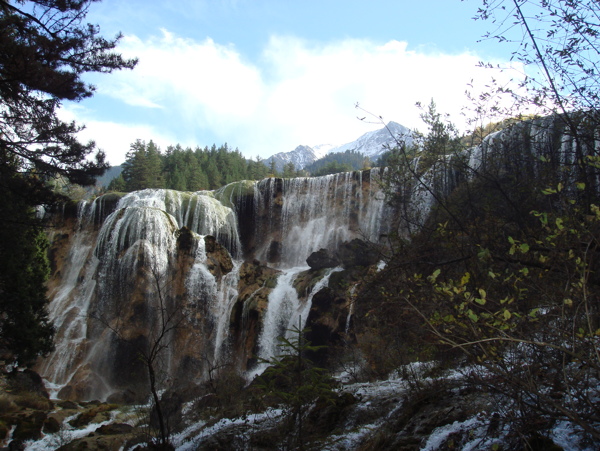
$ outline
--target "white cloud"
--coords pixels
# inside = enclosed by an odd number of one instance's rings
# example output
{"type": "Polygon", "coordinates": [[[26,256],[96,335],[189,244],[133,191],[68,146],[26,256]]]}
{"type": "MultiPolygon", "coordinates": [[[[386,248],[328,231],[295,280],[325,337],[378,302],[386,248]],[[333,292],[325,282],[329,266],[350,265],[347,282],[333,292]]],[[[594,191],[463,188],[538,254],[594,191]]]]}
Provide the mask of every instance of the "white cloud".
{"type": "MultiPolygon", "coordinates": [[[[217,144],[227,141],[239,147],[245,155],[267,157],[276,152],[292,150],[298,144],[345,143],[378,126],[357,121],[356,116],[363,114],[353,108],[356,102],[375,114],[413,128],[421,126],[415,102],[420,101],[427,104],[432,97],[438,105],[439,111],[449,113],[454,121],[461,125],[460,110],[467,102],[464,92],[469,81],[476,79],[475,91],[483,89],[491,77],[490,70],[476,68],[479,58],[471,53],[452,55],[410,48],[406,42],[392,41],[383,44],[365,40],[350,39],[328,43],[312,43],[292,37],[272,36],[258,61],[248,61],[235,47],[221,45],[209,39],[199,42],[162,30],[162,35],[144,41],[134,36],[125,36],[120,49],[126,56],[139,56],[140,62],[136,70],[114,73],[98,85],[98,93],[146,110],[151,109],[163,113],[161,126],[150,122],[140,123],[141,113],[134,125],[87,121],[88,132],[111,136],[110,148],[127,149],[133,137],[147,136],[159,141],[156,131],[167,129],[167,120],[178,126],[170,144],[180,143],[191,136],[210,135],[217,144]],[[127,139],[123,145],[118,139],[127,139]]],[[[496,72],[492,75],[508,84],[508,75],[496,72]]],[[[197,142],[203,146],[213,142],[197,142]]]]}
{"type": "Polygon", "coordinates": [[[156,143],[163,149],[172,144],[178,142],[174,136],[165,136],[157,132],[155,128],[149,124],[122,124],[114,122],[94,120],[91,116],[90,112],[75,105],[66,105],[59,112],[59,116],[62,120],[69,121],[75,120],[79,123],[85,124],[85,128],[79,135],[80,140],[84,142],[95,141],[97,149],[103,150],[106,154],[108,162],[112,165],[117,165],[123,162],[131,144],[138,139],[148,140],[152,139],[156,143]]]}

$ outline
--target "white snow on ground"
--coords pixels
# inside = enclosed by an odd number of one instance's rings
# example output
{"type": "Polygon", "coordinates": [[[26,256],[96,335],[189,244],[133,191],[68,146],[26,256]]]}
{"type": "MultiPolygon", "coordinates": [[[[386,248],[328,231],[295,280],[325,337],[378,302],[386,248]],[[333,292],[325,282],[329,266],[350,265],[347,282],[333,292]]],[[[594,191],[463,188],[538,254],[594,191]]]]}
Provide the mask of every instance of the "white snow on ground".
{"type": "Polygon", "coordinates": [[[580,436],[574,429],[572,425],[564,421],[556,424],[551,432],[550,437],[554,442],[556,444],[560,446],[565,450],[592,451],[596,450],[596,447],[582,445],[580,442],[580,436]]]}
{"type": "Polygon", "coordinates": [[[484,419],[479,414],[462,422],[455,421],[454,423],[437,428],[433,431],[423,448],[420,449],[423,451],[436,451],[447,441],[450,435],[459,432],[467,432],[470,439],[461,449],[463,451],[475,451],[479,449],[489,449],[496,442],[500,441],[495,439],[486,438],[487,425],[484,419]]]}
{"type": "Polygon", "coordinates": [[[81,429],[75,429],[67,423],[78,416],[79,412],[72,416],[66,418],[63,422],[61,430],[59,432],[45,435],[40,439],[35,441],[29,441],[25,442],[25,451],[52,451],[72,441],[86,436],[95,431],[102,426],[110,424],[114,422],[114,418],[119,413],[115,411],[116,412],[111,412],[111,419],[98,423],[92,423],[81,429]]]}
{"type": "Polygon", "coordinates": [[[341,435],[333,435],[329,437],[329,443],[323,445],[322,450],[325,451],[349,451],[357,448],[363,439],[378,428],[378,424],[370,424],[362,427],[355,431],[350,431],[341,435]]]}
{"type": "Polygon", "coordinates": [[[280,409],[270,409],[264,412],[233,419],[223,419],[211,426],[204,428],[205,422],[198,423],[189,427],[185,430],[173,437],[172,442],[176,449],[182,451],[188,450],[192,451],[196,449],[198,444],[203,438],[211,436],[216,432],[234,426],[247,425],[252,428],[257,427],[263,427],[268,428],[272,426],[274,422],[278,420],[284,412],[280,409]],[[190,437],[191,434],[196,434],[190,437]]]}
{"type": "MultiPolygon", "coordinates": [[[[343,434],[328,436],[319,448],[325,451],[348,451],[357,449],[368,437],[386,424],[403,406],[403,399],[412,388],[411,381],[401,377],[407,375],[423,383],[435,383],[435,380],[426,376],[432,367],[432,362],[416,362],[397,370],[386,380],[345,385],[341,390],[351,394],[356,398],[357,402],[347,417],[343,434]],[[360,417],[369,419],[365,424],[360,421],[360,417]]],[[[284,411],[280,409],[269,409],[263,412],[232,419],[222,419],[212,424],[202,421],[195,423],[172,437],[172,442],[177,450],[194,450],[204,440],[215,434],[233,429],[237,437],[250,436],[271,429],[281,421],[284,411]]],[[[435,429],[422,446],[422,451],[437,451],[454,433],[461,442],[461,451],[475,451],[481,449],[491,449],[494,444],[501,445],[507,432],[506,428],[496,432],[490,437],[487,419],[494,413],[492,412],[478,414],[462,422],[458,421],[435,429]]],[[[49,451],[78,438],[84,437],[103,425],[114,422],[118,412],[113,412],[111,420],[96,424],[92,424],[82,429],[74,429],[67,423],[76,416],[65,419],[63,429],[58,433],[45,435],[41,440],[26,443],[26,450],[49,451]]],[[[596,448],[580,443],[581,434],[566,422],[559,422],[550,433],[550,438],[565,450],[590,451],[596,448]]],[[[470,367],[446,372],[445,379],[460,380],[473,372],[480,374],[483,368],[472,366],[470,367]]],[[[190,403],[186,408],[192,408],[190,403]]]]}
{"type": "Polygon", "coordinates": [[[436,429],[431,435],[422,449],[422,451],[434,451],[440,447],[447,439],[449,435],[466,429],[470,429],[476,425],[479,425],[476,416],[463,422],[459,422],[457,421],[453,423],[436,429]]]}

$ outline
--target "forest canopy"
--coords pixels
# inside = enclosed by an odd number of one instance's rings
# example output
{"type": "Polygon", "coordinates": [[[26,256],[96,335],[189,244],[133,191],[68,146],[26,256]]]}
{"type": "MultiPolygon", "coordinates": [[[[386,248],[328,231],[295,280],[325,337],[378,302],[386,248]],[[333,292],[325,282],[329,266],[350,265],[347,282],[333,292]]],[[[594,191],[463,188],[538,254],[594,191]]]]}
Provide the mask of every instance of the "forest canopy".
{"type": "Polygon", "coordinates": [[[212,190],[233,182],[241,180],[259,180],[275,174],[271,174],[269,168],[259,159],[255,160],[246,160],[238,149],[231,149],[226,143],[218,147],[214,144],[210,147],[183,148],[181,145],[169,146],[164,153],[152,140],[146,142],[139,139],[131,145],[123,167],[123,172],[109,183],[108,190],[127,192],[149,188],[163,188],[184,191],[212,190]]]}

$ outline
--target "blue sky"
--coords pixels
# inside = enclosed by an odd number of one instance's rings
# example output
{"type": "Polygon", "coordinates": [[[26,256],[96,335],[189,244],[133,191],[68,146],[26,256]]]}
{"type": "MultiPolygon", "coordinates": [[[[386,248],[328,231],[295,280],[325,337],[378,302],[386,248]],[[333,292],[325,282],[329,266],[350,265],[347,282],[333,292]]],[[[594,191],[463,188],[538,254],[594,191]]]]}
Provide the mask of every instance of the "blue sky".
{"type": "Polygon", "coordinates": [[[475,67],[482,59],[507,66],[511,48],[491,41],[478,42],[490,24],[472,20],[481,0],[317,0],[189,0],[167,1],[137,0],[104,0],[91,6],[87,21],[99,24],[104,35],[111,36],[120,31],[124,36],[118,49],[123,55],[140,57],[140,64],[132,71],[122,71],[107,75],[90,75],[87,79],[98,87],[95,97],[76,104],[64,104],[62,115],[87,124],[83,139],[94,139],[107,154],[112,164],[120,164],[134,139],[153,140],[162,148],[177,143],[191,147],[225,143],[238,148],[248,158],[266,158],[274,153],[293,150],[297,145],[342,144],[382,125],[358,121],[356,103],[387,121],[393,120],[411,128],[423,128],[415,102],[427,103],[433,98],[442,112],[447,112],[462,129],[468,128],[460,110],[470,104],[464,94],[470,80],[475,79],[474,93],[483,90],[493,75],[504,84],[516,73],[497,73],[475,67]]]}

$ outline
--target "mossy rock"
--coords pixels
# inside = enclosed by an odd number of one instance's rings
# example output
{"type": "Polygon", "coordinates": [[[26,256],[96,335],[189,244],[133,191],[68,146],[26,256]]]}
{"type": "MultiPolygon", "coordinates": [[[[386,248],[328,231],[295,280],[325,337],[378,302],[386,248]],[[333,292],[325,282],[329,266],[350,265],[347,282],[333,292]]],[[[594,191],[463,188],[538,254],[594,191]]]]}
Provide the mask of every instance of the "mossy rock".
{"type": "Polygon", "coordinates": [[[5,414],[19,410],[17,405],[12,398],[14,397],[4,396],[0,396],[0,414],[5,414]]]}
{"type": "Polygon", "coordinates": [[[273,289],[276,287],[277,283],[277,277],[279,274],[276,275],[276,276],[268,278],[265,283],[265,287],[269,289],[273,289]]]}
{"type": "Polygon", "coordinates": [[[214,191],[214,196],[224,205],[233,208],[238,202],[242,198],[254,195],[254,187],[257,182],[250,180],[241,180],[243,181],[234,182],[227,185],[214,191]]]}
{"type": "Polygon", "coordinates": [[[102,435],[114,435],[127,434],[133,432],[133,426],[125,423],[111,423],[113,424],[104,425],[97,429],[95,433],[102,435]]]}
{"type": "Polygon", "coordinates": [[[311,292],[314,287],[324,276],[328,270],[328,268],[317,270],[309,270],[301,272],[296,278],[293,283],[293,285],[300,298],[305,297],[307,293],[311,292]]]}
{"type": "Polygon", "coordinates": [[[48,434],[51,433],[56,433],[60,431],[61,427],[61,423],[54,417],[47,417],[43,424],[43,432],[48,434]]]}
{"type": "Polygon", "coordinates": [[[46,412],[37,411],[27,415],[20,415],[17,421],[16,427],[13,433],[13,439],[25,441],[26,440],[39,440],[42,435],[42,429],[47,416],[46,412]]]}
{"type": "Polygon", "coordinates": [[[93,406],[87,409],[74,419],[68,422],[70,425],[76,428],[84,427],[93,422],[94,423],[109,420],[111,415],[107,412],[114,410],[117,406],[113,404],[107,404],[103,403],[98,405],[93,406]]]}
{"type": "Polygon", "coordinates": [[[66,400],[62,400],[64,401],[59,401],[55,404],[62,409],[71,410],[75,410],[79,408],[78,404],[72,401],[66,400]]]}
{"type": "Polygon", "coordinates": [[[54,406],[52,402],[44,396],[32,392],[28,393],[22,393],[17,396],[15,396],[14,401],[16,405],[22,408],[27,408],[36,410],[47,411],[52,410],[54,406]]]}
{"type": "Polygon", "coordinates": [[[28,394],[32,393],[45,398],[49,400],[49,396],[46,390],[41,376],[37,373],[28,369],[26,370],[12,373],[8,376],[7,381],[9,390],[14,394],[28,394]]]}

